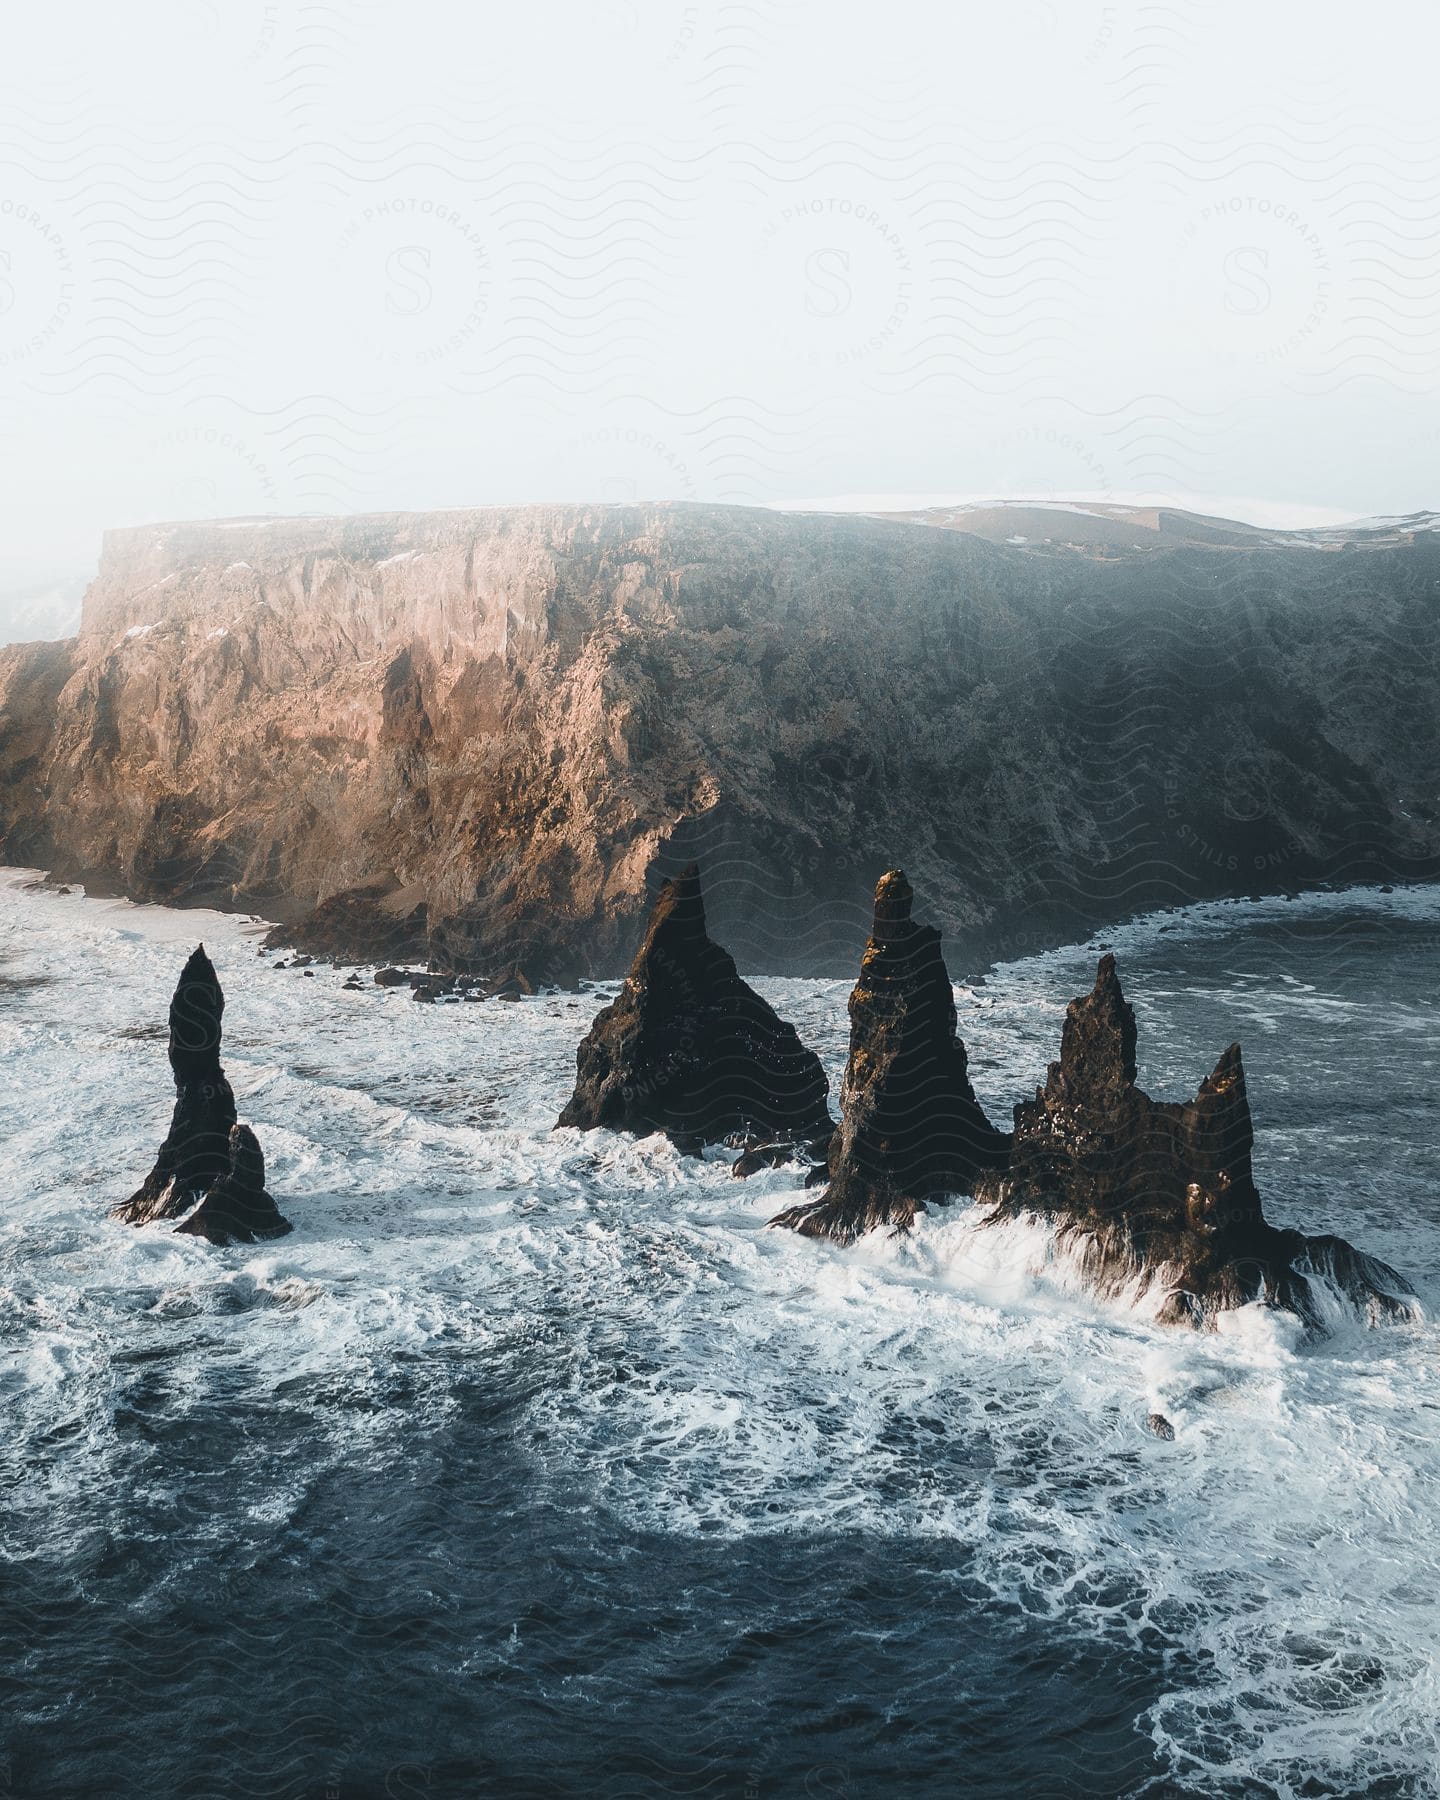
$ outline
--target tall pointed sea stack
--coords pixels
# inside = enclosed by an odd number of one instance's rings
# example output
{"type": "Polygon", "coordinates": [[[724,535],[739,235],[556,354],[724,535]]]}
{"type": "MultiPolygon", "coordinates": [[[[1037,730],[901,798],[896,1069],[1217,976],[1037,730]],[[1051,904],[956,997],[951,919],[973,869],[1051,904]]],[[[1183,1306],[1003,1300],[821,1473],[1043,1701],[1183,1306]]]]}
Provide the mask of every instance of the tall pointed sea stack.
{"type": "Polygon", "coordinates": [[[827,1108],[828,1084],[818,1058],[801,1043],[794,1029],[739,977],[733,959],[708,937],[698,869],[693,863],[661,889],[640,948],[618,997],[599,1014],[577,1052],[577,1085],[557,1124],[585,1129],[600,1127],[643,1135],[661,1130],[686,1152],[727,1139],[755,1142],[791,1139],[800,1142],[828,1137],[833,1127],[827,1108]]]}
{"type": "Polygon", "coordinates": [[[873,927],[849,1005],[852,1038],[841,1097],[842,1121],[829,1146],[827,1190],[820,1199],[782,1212],[772,1223],[848,1244],[877,1225],[907,1229],[928,1198],[969,1191],[982,1171],[1004,1165],[1009,1140],[990,1125],[969,1082],[967,1052],[958,1034],[953,990],[940,950],[940,933],[912,920],[913,891],[902,870],[890,870],[877,883],[873,927]]]}
{"type": "Polygon", "coordinates": [[[1136,1028],[1133,1010],[1123,996],[1112,955],[1101,959],[1093,991],[1070,1002],[1063,1027],[1061,1055],[1035,1099],[1015,1108],[1015,1135],[1009,1167],[985,1177],[976,1194],[994,1205],[993,1219],[1035,1216],[1051,1222],[1079,1248],[1087,1275],[1101,1291],[1116,1291],[1139,1281],[1147,1288],[1163,1284],[1162,1322],[1204,1325],[1219,1311],[1258,1300],[1294,1311],[1313,1326],[1320,1322],[1309,1273],[1322,1275],[1375,1316],[1406,1312],[1407,1285],[1398,1273],[1338,1238],[1277,1229],[1266,1222],[1251,1168],[1253,1133],[1239,1045],[1230,1045],[1190,1103],[1156,1103],[1136,1085],[1136,1028]]]}
{"type": "Polygon", "coordinates": [[[265,1188],[264,1157],[254,1132],[245,1124],[236,1124],[229,1135],[229,1170],[215,1182],[197,1208],[175,1228],[179,1232],[198,1236],[219,1245],[281,1237],[293,1229],[289,1222],[281,1216],[275,1202],[265,1188]]]}
{"type": "Polygon", "coordinates": [[[189,957],[172,998],[169,1015],[169,1054],[177,1097],[170,1128],[151,1172],[139,1190],[115,1210],[113,1216],[132,1224],[177,1217],[190,1209],[231,1166],[230,1133],[236,1122],[235,1099],[220,1063],[221,1027],[225,1001],[213,966],[201,944],[189,957]]]}

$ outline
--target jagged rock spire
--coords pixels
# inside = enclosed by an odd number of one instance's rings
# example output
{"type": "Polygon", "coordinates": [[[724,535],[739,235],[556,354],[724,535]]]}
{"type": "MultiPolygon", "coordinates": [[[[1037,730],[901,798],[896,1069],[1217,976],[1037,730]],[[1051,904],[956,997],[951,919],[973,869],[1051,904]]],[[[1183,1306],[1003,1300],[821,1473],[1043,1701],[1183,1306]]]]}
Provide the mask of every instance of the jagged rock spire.
{"type": "Polygon", "coordinates": [[[177,1083],[219,1074],[224,998],[216,972],[202,942],[191,954],[178,981],[169,1009],[169,1058],[177,1083]]]}
{"type": "Polygon", "coordinates": [[[990,1125],[969,1083],[967,1050],[959,1037],[952,985],[940,951],[940,932],[913,920],[913,890],[902,869],[885,872],[876,886],[872,928],[849,1004],[852,1037],[841,1097],[842,1121],[829,1146],[827,1190],[820,1199],[782,1212],[772,1223],[848,1243],[879,1224],[906,1229],[928,1198],[968,1191],[980,1170],[1004,1164],[1008,1141],[990,1125]]]}
{"type": "Polygon", "coordinates": [[[678,949],[682,943],[697,951],[708,938],[705,910],[698,863],[692,860],[680,873],[663,884],[646,931],[651,953],[665,945],[678,949]]]}
{"type": "Polygon", "coordinates": [[[829,1134],[828,1084],[818,1058],[801,1043],[793,1028],[740,978],[732,958],[708,937],[698,865],[692,863],[661,887],[640,947],[618,997],[598,1015],[577,1052],[576,1090],[557,1122],[560,1127],[605,1128],[643,1134],[662,1130],[686,1151],[728,1139],[751,1143],[787,1136],[809,1140],[829,1134]]]}
{"type": "Polygon", "coordinates": [[[170,1127],[152,1170],[138,1191],[114,1210],[114,1216],[132,1225],[178,1217],[189,1210],[230,1166],[230,1133],[237,1120],[234,1097],[219,1060],[224,1000],[216,972],[202,945],[188,959],[172,998],[169,1016],[169,1058],[175,1080],[176,1100],[170,1127]]]}
{"type": "Polygon", "coordinates": [[[1074,1100],[1086,1095],[1098,1098],[1105,1093],[1117,1094],[1135,1083],[1137,1072],[1136,1057],[1137,1033],[1134,1011],[1124,998],[1113,954],[1106,953],[1099,962],[1095,984],[1090,993],[1073,1000],[1068,1007],[1062,1033],[1061,1059],[1051,1066],[1051,1081],[1074,1100]]]}
{"type": "Polygon", "coordinates": [[[1266,1222],[1251,1168],[1253,1132],[1240,1047],[1232,1043],[1189,1103],[1155,1102],[1136,1085],[1135,1015],[1123,995],[1112,955],[1101,960],[1094,988],[1067,1007],[1060,1057],[1034,1101],[1017,1106],[1010,1164],[983,1177],[977,1196],[993,1205],[992,1220],[1026,1216],[1044,1218],[1078,1246],[1086,1273],[1103,1293],[1139,1283],[1165,1290],[1158,1316],[1165,1323],[1205,1324],[1220,1310],[1259,1300],[1295,1311],[1313,1325],[1319,1317],[1308,1273],[1319,1268],[1375,1315],[1404,1311],[1408,1286],[1398,1274],[1339,1239],[1278,1230],[1266,1222]]]}
{"type": "Polygon", "coordinates": [[[175,1228],[178,1232],[198,1236],[218,1245],[282,1237],[292,1229],[265,1188],[264,1156],[255,1134],[247,1125],[236,1123],[229,1134],[229,1169],[212,1185],[198,1207],[175,1228]]]}

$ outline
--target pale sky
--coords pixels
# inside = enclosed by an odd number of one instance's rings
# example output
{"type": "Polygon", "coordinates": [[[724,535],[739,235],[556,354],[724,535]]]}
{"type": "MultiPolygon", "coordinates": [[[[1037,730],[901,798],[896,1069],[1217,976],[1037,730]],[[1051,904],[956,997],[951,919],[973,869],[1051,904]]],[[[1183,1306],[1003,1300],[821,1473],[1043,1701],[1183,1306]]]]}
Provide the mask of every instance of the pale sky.
{"type": "Polygon", "coordinates": [[[1307,523],[1439,504],[1440,123],[1434,98],[1440,15],[1422,4],[1168,3],[851,4],[846,0],[553,0],[525,6],[278,0],[160,0],[11,9],[0,108],[0,638],[45,634],[68,619],[106,527],[172,518],[442,507],[552,499],[774,502],[984,496],[1172,500],[1269,522],[1307,523]]]}

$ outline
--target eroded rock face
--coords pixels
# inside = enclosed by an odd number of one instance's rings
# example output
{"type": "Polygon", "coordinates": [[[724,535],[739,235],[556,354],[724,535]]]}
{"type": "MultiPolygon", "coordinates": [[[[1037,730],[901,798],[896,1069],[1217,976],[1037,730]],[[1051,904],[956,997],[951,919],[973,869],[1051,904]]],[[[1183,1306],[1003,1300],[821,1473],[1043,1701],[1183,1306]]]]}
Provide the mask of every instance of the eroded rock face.
{"type": "Polygon", "coordinates": [[[1266,1222],[1251,1168],[1253,1133],[1239,1044],[1229,1046],[1190,1103],[1156,1103],[1136,1085],[1136,1028],[1133,1010],[1123,995],[1112,955],[1101,959],[1092,991],[1069,1004],[1060,1055],[1035,1099],[1015,1108],[1015,1133],[1008,1166],[983,1176],[976,1197],[993,1205],[992,1220],[1028,1216],[1048,1220],[1079,1251],[1085,1271],[1100,1292],[1114,1292],[1138,1283],[1166,1290],[1159,1316],[1163,1322],[1205,1325],[1219,1311],[1257,1301],[1292,1310],[1313,1327],[1321,1318],[1308,1274],[1321,1274],[1375,1317],[1406,1312],[1407,1285],[1398,1273],[1338,1238],[1280,1230],[1266,1222]]]}
{"type": "Polygon", "coordinates": [[[969,1191],[982,1170],[1004,1165],[1009,1140],[990,1125],[969,1081],[967,1052],[958,1032],[952,985],[941,954],[939,932],[912,919],[913,891],[903,871],[890,870],[876,885],[873,927],[850,1002],[851,1042],[841,1098],[842,1121],[828,1148],[828,1187],[818,1200],[784,1211],[772,1223],[846,1244],[879,1225],[906,1230],[929,1198],[969,1191]]]}
{"type": "Polygon", "coordinates": [[[832,975],[853,972],[879,872],[902,860],[935,923],[977,965],[1151,906],[1319,880],[1416,878],[1440,869],[1440,750],[1434,730],[1433,651],[1440,536],[1356,556],[1300,547],[1181,547],[1118,559],[984,542],[964,532],[862,518],[680,504],[197,522],[110,532],[76,640],[0,649],[0,858],[150,902],[230,906],[265,916],[312,953],[483,973],[519,964],[536,983],[624,971],[658,878],[701,860],[711,927],[748,971],[832,975]]]}
{"type": "Polygon", "coordinates": [[[153,1168],[140,1189],[115,1210],[112,1215],[132,1225],[178,1217],[188,1211],[231,1166],[231,1133],[236,1124],[236,1102],[219,1060],[224,999],[215,970],[202,945],[190,955],[175,990],[169,1010],[169,1054],[177,1095],[171,1125],[153,1168]]]}
{"type": "Polygon", "coordinates": [[[264,1159],[258,1140],[249,1126],[237,1123],[229,1135],[229,1169],[213,1183],[197,1208],[175,1228],[179,1232],[197,1236],[219,1246],[281,1237],[292,1230],[291,1224],[282,1217],[272,1196],[266,1191],[264,1159]]]}
{"type": "Polygon", "coordinates": [[[833,1125],[827,1110],[828,1084],[818,1058],[801,1043],[795,1031],[738,974],[732,957],[708,937],[698,868],[693,863],[662,886],[641,945],[619,996],[599,1014],[578,1050],[576,1090],[556,1123],[581,1129],[604,1128],[644,1135],[661,1130],[686,1151],[731,1138],[751,1143],[827,1138],[833,1125]]]}

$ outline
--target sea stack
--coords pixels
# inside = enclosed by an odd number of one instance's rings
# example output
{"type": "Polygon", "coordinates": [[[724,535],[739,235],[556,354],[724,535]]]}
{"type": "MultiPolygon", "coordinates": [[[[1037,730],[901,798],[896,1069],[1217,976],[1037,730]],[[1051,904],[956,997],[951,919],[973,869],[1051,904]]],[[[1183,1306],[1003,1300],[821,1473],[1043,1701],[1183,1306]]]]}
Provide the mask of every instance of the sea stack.
{"type": "Polygon", "coordinates": [[[733,958],[708,937],[698,867],[693,863],[662,886],[638,952],[618,997],[598,1014],[577,1052],[577,1085],[557,1124],[562,1127],[603,1128],[642,1135],[663,1131],[683,1151],[696,1153],[707,1143],[802,1143],[828,1139],[834,1124],[828,1113],[828,1083],[818,1058],[760,996],[739,977],[733,958]]]}
{"type": "Polygon", "coordinates": [[[224,1245],[281,1237],[292,1230],[291,1224],[281,1216],[275,1202],[265,1188],[264,1156],[254,1132],[246,1125],[236,1123],[229,1134],[229,1169],[212,1185],[198,1207],[176,1227],[176,1231],[202,1237],[214,1244],[224,1245]]]}
{"type": "Polygon", "coordinates": [[[170,1127],[153,1169],[139,1190],[113,1212],[113,1216],[133,1225],[177,1217],[190,1210],[231,1166],[230,1134],[237,1121],[234,1097],[220,1062],[221,1028],[225,1000],[213,965],[201,944],[189,957],[174,993],[169,1010],[169,1055],[177,1096],[170,1127]]]}
{"type": "Polygon", "coordinates": [[[1374,1317],[1406,1313],[1409,1288],[1398,1273],[1338,1238],[1277,1229],[1266,1222],[1251,1168],[1253,1132],[1239,1044],[1230,1045],[1189,1103],[1156,1103],[1136,1085],[1136,1026],[1133,1010],[1123,996],[1113,956],[1104,956],[1091,992],[1072,1001],[1066,1012],[1060,1056],[1034,1099],[1015,1108],[1015,1132],[1009,1165],[983,1178],[976,1197],[993,1204],[992,1221],[1027,1216],[1049,1221],[1078,1248],[1086,1274],[1100,1292],[1115,1292],[1138,1283],[1148,1291],[1163,1287],[1159,1321],[1204,1326],[1220,1311],[1257,1301],[1291,1310],[1313,1327],[1321,1322],[1310,1274],[1322,1275],[1374,1317]]]}
{"type": "Polygon", "coordinates": [[[929,1200],[970,1191],[982,1172],[1004,1166],[1009,1140],[990,1125],[969,1081],[967,1052],[958,1034],[953,989],[941,954],[939,931],[912,919],[913,892],[903,870],[890,870],[876,884],[873,926],[849,1005],[851,1039],[841,1098],[842,1121],[828,1148],[828,1187],[819,1199],[782,1212],[772,1223],[847,1244],[879,1225],[905,1230],[929,1200]]]}

